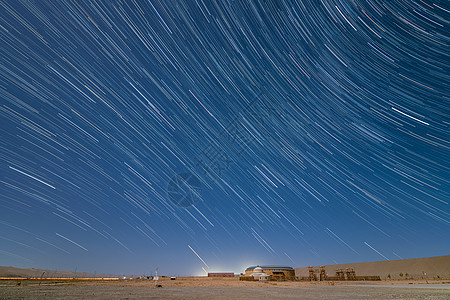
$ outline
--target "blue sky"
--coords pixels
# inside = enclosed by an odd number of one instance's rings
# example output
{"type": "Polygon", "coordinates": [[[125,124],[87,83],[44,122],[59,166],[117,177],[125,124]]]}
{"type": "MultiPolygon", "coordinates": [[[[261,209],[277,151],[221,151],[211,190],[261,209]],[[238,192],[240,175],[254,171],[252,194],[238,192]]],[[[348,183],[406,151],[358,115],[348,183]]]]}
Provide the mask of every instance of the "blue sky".
{"type": "Polygon", "coordinates": [[[131,1],[35,2],[1,1],[0,150],[0,265],[122,274],[151,274],[157,268],[166,275],[200,275],[213,271],[243,272],[248,265],[281,264],[299,266],[448,255],[449,197],[448,6],[439,2],[363,1],[344,3],[337,1],[151,1],[131,1]]]}

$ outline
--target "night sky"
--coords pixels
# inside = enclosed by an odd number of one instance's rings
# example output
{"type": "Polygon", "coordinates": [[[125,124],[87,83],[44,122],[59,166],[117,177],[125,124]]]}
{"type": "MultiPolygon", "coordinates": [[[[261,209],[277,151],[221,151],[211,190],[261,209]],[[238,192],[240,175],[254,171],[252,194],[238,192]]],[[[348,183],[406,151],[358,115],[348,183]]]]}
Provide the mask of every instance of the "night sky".
{"type": "Polygon", "coordinates": [[[449,33],[450,11],[449,1],[377,1],[199,0],[45,1],[0,0],[0,265],[119,274],[152,274],[158,266],[160,275],[203,275],[207,272],[242,272],[249,265],[273,264],[295,266],[401,259],[449,254],[450,244],[450,174],[449,33]]]}

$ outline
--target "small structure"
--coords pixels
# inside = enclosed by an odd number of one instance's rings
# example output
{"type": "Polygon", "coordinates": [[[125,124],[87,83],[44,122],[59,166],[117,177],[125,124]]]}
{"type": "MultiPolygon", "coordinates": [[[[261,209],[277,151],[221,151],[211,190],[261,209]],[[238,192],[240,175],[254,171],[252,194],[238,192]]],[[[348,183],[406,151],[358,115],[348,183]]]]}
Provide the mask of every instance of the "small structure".
{"type": "Polygon", "coordinates": [[[317,269],[314,269],[311,265],[309,266],[308,267],[308,272],[309,276],[308,277],[309,281],[317,281],[317,277],[316,275],[317,269]]]}
{"type": "Polygon", "coordinates": [[[345,272],[346,274],[347,280],[352,281],[356,280],[356,274],[354,269],[352,268],[347,268],[345,272]]]}
{"type": "Polygon", "coordinates": [[[263,272],[263,269],[261,267],[257,266],[258,267],[255,267],[252,274],[250,275],[255,279],[253,280],[265,281],[269,280],[270,277],[271,276],[263,272]]]}
{"type": "Polygon", "coordinates": [[[336,272],[336,276],[338,279],[336,280],[344,281],[345,279],[345,273],[343,269],[337,269],[336,272]]]}
{"type": "Polygon", "coordinates": [[[323,281],[328,280],[328,276],[325,270],[325,266],[320,266],[320,281],[323,281]]]}

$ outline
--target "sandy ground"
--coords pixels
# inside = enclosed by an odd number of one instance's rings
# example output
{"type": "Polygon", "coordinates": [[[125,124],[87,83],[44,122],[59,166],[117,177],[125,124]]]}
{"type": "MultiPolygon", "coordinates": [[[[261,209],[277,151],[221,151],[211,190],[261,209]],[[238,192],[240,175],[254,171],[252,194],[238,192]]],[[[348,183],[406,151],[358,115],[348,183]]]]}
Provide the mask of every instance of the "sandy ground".
{"type": "Polygon", "coordinates": [[[428,284],[424,281],[403,281],[361,282],[337,282],[333,285],[327,282],[245,282],[234,279],[190,278],[177,278],[177,280],[164,279],[157,282],[163,287],[156,289],[153,280],[132,280],[112,282],[94,282],[34,281],[22,281],[20,286],[16,286],[17,281],[0,281],[0,299],[446,299],[450,299],[450,281],[433,281],[428,284]]]}

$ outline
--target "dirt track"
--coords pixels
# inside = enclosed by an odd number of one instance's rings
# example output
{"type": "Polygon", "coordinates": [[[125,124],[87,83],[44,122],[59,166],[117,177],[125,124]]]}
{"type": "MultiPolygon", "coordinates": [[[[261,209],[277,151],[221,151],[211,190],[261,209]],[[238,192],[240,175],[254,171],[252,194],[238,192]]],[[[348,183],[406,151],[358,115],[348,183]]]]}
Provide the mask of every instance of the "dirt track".
{"type": "Polygon", "coordinates": [[[46,282],[24,282],[19,286],[15,286],[15,282],[0,282],[0,299],[145,299],[450,299],[450,284],[389,284],[393,282],[386,282],[382,284],[352,283],[355,285],[326,285],[327,283],[316,284],[304,283],[282,283],[241,282],[234,280],[182,280],[174,281],[164,280],[159,282],[164,287],[155,289],[153,282],[147,281],[91,282],[82,283],[54,282],[50,281],[46,282]]]}

